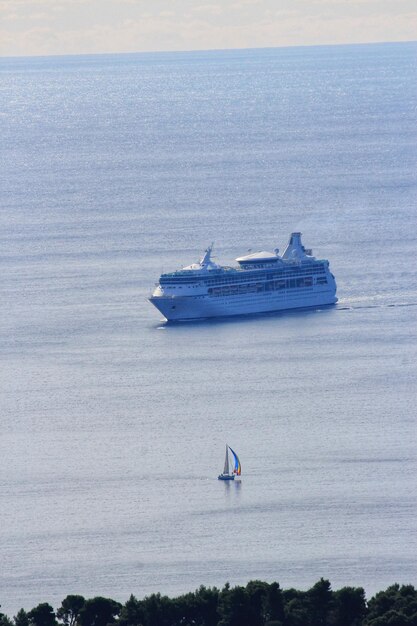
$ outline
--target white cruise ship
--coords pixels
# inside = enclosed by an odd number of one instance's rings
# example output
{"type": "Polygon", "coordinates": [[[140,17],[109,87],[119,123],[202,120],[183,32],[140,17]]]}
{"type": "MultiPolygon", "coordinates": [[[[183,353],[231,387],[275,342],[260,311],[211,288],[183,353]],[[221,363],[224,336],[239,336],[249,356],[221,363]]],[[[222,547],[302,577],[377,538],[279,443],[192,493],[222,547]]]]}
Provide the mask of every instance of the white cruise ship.
{"type": "Polygon", "coordinates": [[[315,307],[337,303],[335,278],[329,269],[329,262],[312,257],[312,251],[305,249],[301,242],[301,232],[292,233],[288,245],[281,257],[277,248],[274,252],[256,252],[236,259],[238,266],[234,267],[220,266],[211,259],[212,246],[208,247],[201,261],[177,271],[162,274],[156,287],[149,300],[163,315],[168,321],[177,321],[268,312],[299,308],[315,307]]]}

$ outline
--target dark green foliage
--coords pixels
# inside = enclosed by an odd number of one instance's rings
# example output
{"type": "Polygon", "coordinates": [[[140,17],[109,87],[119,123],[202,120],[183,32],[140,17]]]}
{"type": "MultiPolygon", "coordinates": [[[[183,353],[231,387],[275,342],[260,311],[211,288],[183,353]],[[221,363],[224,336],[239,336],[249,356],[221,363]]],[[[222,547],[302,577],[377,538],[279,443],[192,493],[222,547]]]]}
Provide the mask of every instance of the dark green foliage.
{"type": "Polygon", "coordinates": [[[29,621],[28,614],[23,608],[18,611],[18,612],[14,618],[14,622],[15,626],[29,626],[29,621]]]}
{"type": "Polygon", "coordinates": [[[29,611],[27,615],[29,622],[29,626],[56,626],[57,623],[54,611],[52,606],[47,603],[41,603],[36,607],[29,611]]]}
{"type": "Polygon", "coordinates": [[[217,626],[219,619],[217,610],[219,593],[217,589],[212,589],[202,586],[195,592],[186,594],[173,599],[157,594],[153,594],[139,601],[132,595],[121,610],[117,626],[217,626]]]}
{"type": "Polygon", "coordinates": [[[201,586],[196,592],[187,594],[176,599],[175,605],[177,618],[179,626],[217,626],[219,621],[218,604],[219,593],[216,588],[212,589],[201,586]]]}
{"type": "Polygon", "coordinates": [[[197,610],[196,619],[197,617],[196,626],[217,626],[219,619],[218,607],[219,595],[218,589],[214,588],[208,588],[202,586],[195,592],[197,610]]]}
{"type": "Polygon", "coordinates": [[[265,612],[266,626],[277,626],[280,622],[283,623],[284,617],[284,606],[283,593],[278,583],[274,582],[268,586],[266,599],[265,602],[265,612]]]}
{"type": "Polygon", "coordinates": [[[116,616],[118,616],[122,605],[114,600],[98,596],[89,600],[86,600],[79,612],[78,620],[77,621],[80,626],[106,626],[114,621],[116,616]]]}
{"type": "Polygon", "coordinates": [[[295,589],[281,590],[278,583],[268,583],[257,580],[251,581],[245,586],[232,587],[227,583],[222,590],[202,586],[197,590],[172,599],[160,594],[153,594],[139,601],[133,594],[123,606],[111,599],[100,597],[85,600],[82,596],[70,595],[65,598],[56,613],[61,625],[57,623],[53,608],[47,603],[40,604],[27,613],[22,608],[12,620],[0,612],[0,626],[417,626],[417,592],[412,585],[393,585],[375,595],[367,605],[363,588],[345,587],[337,591],[332,591],[330,582],[322,578],[308,591],[299,591],[295,589]]]}
{"type": "Polygon", "coordinates": [[[147,597],[143,600],[143,604],[145,611],[145,619],[144,626],[174,626],[176,618],[174,604],[175,600],[172,600],[166,596],[162,596],[158,593],[147,597]]]}
{"type": "Polygon", "coordinates": [[[260,581],[250,581],[246,588],[249,602],[251,619],[251,624],[254,626],[263,626],[269,618],[270,612],[268,604],[269,591],[270,585],[267,583],[260,581]]]}
{"type": "Polygon", "coordinates": [[[378,617],[368,623],[374,626],[411,626],[412,622],[405,615],[401,614],[394,610],[390,610],[382,617],[378,617]]]}
{"type": "Polygon", "coordinates": [[[0,613],[0,626],[13,626],[13,622],[7,616],[1,612],[0,613]]]}
{"type": "Polygon", "coordinates": [[[378,593],[369,601],[367,615],[363,626],[417,626],[417,592],[412,585],[402,585],[395,584],[378,593]]]}
{"type": "Polygon", "coordinates": [[[248,595],[244,587],[238,586],[233,588],[225,587],[220,594],[219,609],[220,618],[219,626],[252,626],[249,620],[249,604],[248,595]]]}
{"type": "Polygon", "coordinates": [[[366,605],[365,594],[363,588],[345,587],[333,593],[334,610],[333,615],[333,619],[330,623],[336,626],[361,626],[363,618],[366,614],[366,605]]]}
{"type": "Polygon", "coordinates": [[[307,593],[307,600],[309,604],[310,623],[315,626],[326,626],[329,624],[328,619],[333,603],[333,593],[331,590],[330,582],[321,578],[307,593]]]}
{"type": "Polygon", "coordinates": [[[80,612],[83,607],[85,603],[84,597],[80,595],[68,595],[62,602],[61,607],[57,611],[57,618],[63,622],[65,626],[74,626],[78,620],[80,612]]]}
{"type": "Polygon", "coordinates": [[[285,606],[285,613],[284,622],[285,626],[308,626],[310,623],[307,604],[302,597],[293,597],[285,606]]]}
{"type": "Polygon", "coordinates": [[[145,610],[143,606],[143,602],[137,600],[132,594],[129,599],[122,608],[119,617],[118,625],[123,626],[145,626],[145,610]]]}

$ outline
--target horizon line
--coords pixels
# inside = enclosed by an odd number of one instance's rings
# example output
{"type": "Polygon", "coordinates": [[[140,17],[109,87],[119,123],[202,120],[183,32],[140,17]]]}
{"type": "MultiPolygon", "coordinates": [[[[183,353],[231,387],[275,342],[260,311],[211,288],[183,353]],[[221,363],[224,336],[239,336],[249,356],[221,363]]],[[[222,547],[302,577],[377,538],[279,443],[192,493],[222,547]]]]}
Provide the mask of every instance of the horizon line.
{"type": "Polygon", "coordinates": [[[274,46],[265,46],[221,48],[193,49],[148,51],[144,50],[140,51],[130,51],[83,53],[74,53],[43,55],[0,55],[0,60],[31,59],[46,59],[76,57],[87,57],[110,56],[144,55],[175,54],[208,53],[259,50],[272,50],[295,49],[313,48],[344,47],[384,45],[417,44],[417,40],[382,40],[384,41],[364,42],[329,43],[313,44],[305,44],[274,46]]]}

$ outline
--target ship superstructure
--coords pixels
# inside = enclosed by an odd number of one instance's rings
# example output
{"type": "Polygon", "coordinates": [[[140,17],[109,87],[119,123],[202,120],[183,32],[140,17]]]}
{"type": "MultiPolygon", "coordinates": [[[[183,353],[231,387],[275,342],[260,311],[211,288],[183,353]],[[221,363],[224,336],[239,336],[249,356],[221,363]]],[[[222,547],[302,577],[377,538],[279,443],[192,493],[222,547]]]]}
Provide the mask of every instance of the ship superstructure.
{"type": "Polygon", "coordinates": [[[162,274],[149,301],[170,321],[175,321],[248,314],[299,308],[315,307],[337,303],[335,278],[329,269],[329,261],[314,258],[311,250],[305,249],[301,242],[301,232],[291,233],[290,241],[281,257],[277,248],[272,252],[261,251],[237,258],[238,267],[220,266],[211,259],[212,245],[208,248],[200,261],[177,271],[162,274]]]}

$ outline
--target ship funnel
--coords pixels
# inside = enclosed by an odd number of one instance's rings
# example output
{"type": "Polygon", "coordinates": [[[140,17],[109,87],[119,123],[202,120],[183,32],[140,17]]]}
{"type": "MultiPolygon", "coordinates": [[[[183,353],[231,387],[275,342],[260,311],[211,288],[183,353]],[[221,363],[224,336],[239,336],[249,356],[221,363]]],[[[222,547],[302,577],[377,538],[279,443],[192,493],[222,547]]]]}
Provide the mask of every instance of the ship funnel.
{"type": "Polygon", "coordinates": [[[304,247],[301,242],[301,232],[295,232],[291,234],[289,242],[283,254],[282,258],[286,260],[293,260],[297,261],[305,258],[306,256],[304,247]]]}

